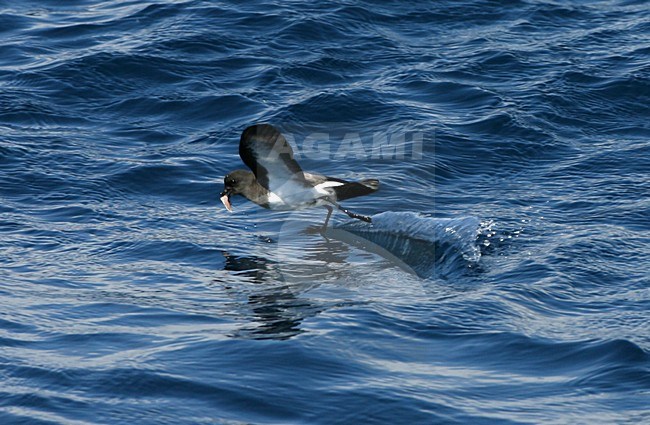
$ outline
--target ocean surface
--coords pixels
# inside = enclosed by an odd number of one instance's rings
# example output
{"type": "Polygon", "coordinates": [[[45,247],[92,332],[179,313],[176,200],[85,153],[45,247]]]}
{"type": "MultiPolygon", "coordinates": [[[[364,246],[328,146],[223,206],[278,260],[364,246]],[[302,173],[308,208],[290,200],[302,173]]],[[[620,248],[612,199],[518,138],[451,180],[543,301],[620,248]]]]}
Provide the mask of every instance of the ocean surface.
{"type": "Polygon", "coordinates": [[[645,0],[578,1],[522,0],[281,2],[269,1],[0,0],[0,424],[650,424],[650,8],[645,0]],[[331,230],[319,233],[326,210],[267,211],[239,197],[231,214],[218,202],[225,173],[244,167],[238,155],[239,135],[249,124],[269,122],[283,130],[304,169],[347,179],[378,178],[382,186],[375,194],[343,202],[345,208],[374,217],[372,226],[335,213],[331,230]]]}

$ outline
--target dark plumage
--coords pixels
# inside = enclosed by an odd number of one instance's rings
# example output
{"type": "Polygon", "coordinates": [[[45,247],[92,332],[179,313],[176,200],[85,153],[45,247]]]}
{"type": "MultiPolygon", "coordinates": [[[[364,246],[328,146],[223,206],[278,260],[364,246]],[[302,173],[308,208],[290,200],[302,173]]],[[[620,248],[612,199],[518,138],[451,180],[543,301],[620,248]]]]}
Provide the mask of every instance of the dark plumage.
{"type": "Polygon", "coordinates": [[[239,152],[242,161],[253,171],[237,170],[230,173],[224,178],[224,190],[221,194],[221,200],[226,208],[231,212],[230,196],[240,195],[265,208],[283,210],[291,210],[324,205],[329,211],[323,228],[326,227],[334,205],[351,217],[370,222],[370,217],[362,216],[346,210],[339,205],[338,201],[369,194],[379,189],[379,180],[369,179],[358,182],[351,182],[336,178],[304,172],[294,158],[293,151],[282,134],[270,124],[252,125],[243,131],[240,141],[239,152]]]}

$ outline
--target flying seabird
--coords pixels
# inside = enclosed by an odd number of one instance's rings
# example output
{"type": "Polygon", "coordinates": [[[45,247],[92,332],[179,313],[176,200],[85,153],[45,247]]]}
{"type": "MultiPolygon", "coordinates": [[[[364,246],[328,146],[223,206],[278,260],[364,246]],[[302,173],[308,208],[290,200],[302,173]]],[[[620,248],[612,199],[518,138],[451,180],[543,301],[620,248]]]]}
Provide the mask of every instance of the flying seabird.
{"type": "Polygon", "coordinates": [[[275,210],[293,210],[321,206],[327,207],[328,213],[322,229],[326,229],[334,206],[350,217],[371,223],[370,217],[354,213],[340,206],[339,201],[369,194],[379,189],[379,180],[371,179],[353,182],[303,171],[299,164],[295,161],[293,151],[283,135],[271,124],[258,124],[246,128],[240,137],[239,155],[246,166],[251,170],[235,170],[224,177],[224,189],[219,198],[229,212],[233,211],[230,199],[232,195],[240,195],[265,208],[275,210]]]}

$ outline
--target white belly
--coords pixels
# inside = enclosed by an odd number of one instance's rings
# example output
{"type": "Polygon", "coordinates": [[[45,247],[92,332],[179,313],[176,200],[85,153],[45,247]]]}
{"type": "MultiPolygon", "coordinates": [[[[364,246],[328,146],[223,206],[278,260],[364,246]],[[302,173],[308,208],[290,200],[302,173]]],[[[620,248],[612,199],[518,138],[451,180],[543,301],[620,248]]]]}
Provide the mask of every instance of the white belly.
{"type": "Polygon", "coordinates": [[[306,186],[301,182],[291,180],[271,191],[268,198],[269,208],[275,210],[289,210],[300,209],[329,204],[326,199],[332,195],[331,187],[339,186],[344,183],[330,181],[319,184],[313,187],[306,186]]]}
{"type": "Polygon", "coordinates": [[[268,199],[269,208],[275,210],[288,210],[301,209],[324,205],[328,203],[325,199],[329,193],[317,190],[314,188],[304,188],[303,186],[300,190],[273,192],[270,193],[268,199]]]}

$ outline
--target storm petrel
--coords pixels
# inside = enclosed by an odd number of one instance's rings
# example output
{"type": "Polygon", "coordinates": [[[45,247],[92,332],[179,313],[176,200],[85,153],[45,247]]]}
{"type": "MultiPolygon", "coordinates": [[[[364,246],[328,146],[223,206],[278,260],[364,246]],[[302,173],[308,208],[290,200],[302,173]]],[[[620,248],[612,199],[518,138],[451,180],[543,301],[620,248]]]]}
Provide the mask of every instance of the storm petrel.
{"type": "Polygon", "coordinates": [[[354,213],[340,206],[339,201],[369,194],[379,189],[379,180],[369,179],[356,182],[305,172],[295,160],[293,151],[283,135],[274,126],[267,124],[258,124],[246,128],[240,137],[239,154],[243,162],[251,171],[235,170],[224,177],[224,189],[219,198],[229,212],[233,211],[230,199],[232,195],[241,195],[262,207],[274,210],[291,210],[322,206],[328,209],[328,213],[322,229],[326,229],[334,206],[350,217],[371,223],[370,217],[354,213]]]}

